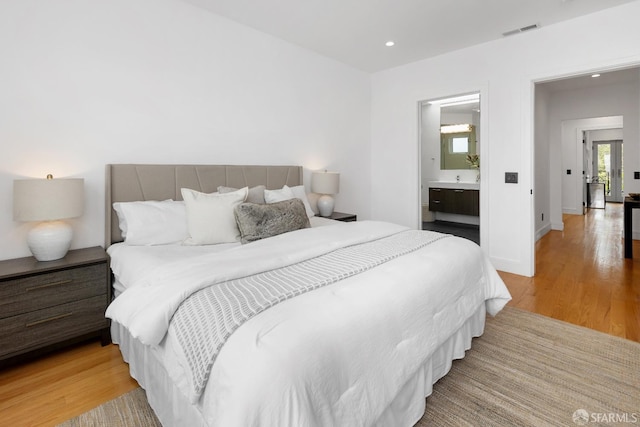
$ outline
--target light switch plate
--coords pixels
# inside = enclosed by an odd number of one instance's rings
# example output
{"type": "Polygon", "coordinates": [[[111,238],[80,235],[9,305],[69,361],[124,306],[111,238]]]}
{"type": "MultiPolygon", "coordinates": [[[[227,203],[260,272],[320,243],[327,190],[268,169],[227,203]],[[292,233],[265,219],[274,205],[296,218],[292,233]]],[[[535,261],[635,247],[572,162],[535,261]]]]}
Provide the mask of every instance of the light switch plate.
{"type": "Polygon", "coordinates": [[[505,183],[518,183],[518,173],[516,172],[505,172],[505,183]]]}

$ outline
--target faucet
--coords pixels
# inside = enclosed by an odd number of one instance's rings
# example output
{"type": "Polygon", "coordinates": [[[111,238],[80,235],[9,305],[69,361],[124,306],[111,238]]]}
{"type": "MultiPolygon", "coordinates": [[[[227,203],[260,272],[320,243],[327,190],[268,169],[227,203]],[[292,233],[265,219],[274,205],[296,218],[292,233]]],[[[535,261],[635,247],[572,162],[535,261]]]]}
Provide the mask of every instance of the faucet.
{"type": "Polygon", "coordinates": [[[460,175],[457,175],[456,178],[456,182],[460,182],[460,175]]]}

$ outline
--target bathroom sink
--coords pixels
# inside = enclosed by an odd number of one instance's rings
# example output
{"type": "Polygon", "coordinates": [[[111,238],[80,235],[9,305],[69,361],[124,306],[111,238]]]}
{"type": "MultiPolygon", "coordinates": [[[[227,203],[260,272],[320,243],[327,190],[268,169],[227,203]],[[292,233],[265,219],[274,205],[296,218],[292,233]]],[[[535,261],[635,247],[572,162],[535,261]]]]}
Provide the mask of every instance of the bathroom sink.
{"type": "Polygon", "coordinates": [[[429,181],[429,188],[443,188],[456,189],[475,190],[479,190],[481,185],[477,182],[472,182],[462,181],[458,182],[454,181],[429,181]]]}

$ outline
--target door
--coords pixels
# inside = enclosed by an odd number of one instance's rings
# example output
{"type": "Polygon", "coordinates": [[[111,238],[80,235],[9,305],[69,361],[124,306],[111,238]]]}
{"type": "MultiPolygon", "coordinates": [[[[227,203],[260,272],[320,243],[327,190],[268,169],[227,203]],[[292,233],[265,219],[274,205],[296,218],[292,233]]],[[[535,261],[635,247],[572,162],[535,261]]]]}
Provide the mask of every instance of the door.
{"type": "Polygon", "coordinates": [[[606,202],[623,202],[623,145],[621,140],[617,141],[598,141],[593,143],[594,156],[593,157],[593,165],[594,175],[597,179],[599,183],[603,183],[606,202]]]}

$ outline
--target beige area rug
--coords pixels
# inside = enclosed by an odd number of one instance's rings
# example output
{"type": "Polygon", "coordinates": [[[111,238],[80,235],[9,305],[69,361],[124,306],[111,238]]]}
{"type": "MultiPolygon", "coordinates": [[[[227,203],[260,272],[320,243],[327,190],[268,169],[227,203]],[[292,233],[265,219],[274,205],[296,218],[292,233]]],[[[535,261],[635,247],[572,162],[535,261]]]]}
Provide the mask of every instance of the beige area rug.
{"type": "Polygon", "coordinates": [[[57,427],[161,427],[161,423],[157,418],[147,401],[146,395],[143,389],[138,388],[103,404],[98,407],[58,425],[57,427]]]}
{"type": "MultiPolygon", "coordinates": [[[[427,411],[415,427],[438,426],[511,426],[640,425],[640,344],[516,309],[507,307],[495,318],[488,318],[484,336],[474,339],[472,348],[463,359],[455,361],[449,374],[435,384],[433,393],[427,400],[427,411]]],[[[60,425],[59,427],[96,426],[156,427],[160,425],[147,403],[143,389],[137,389],[60,425]]]]}
{"type": "Polygon", "coordinates": [[[640,425],[640,343],[634,342],[517,309],[508,307],[494,318],[488,318],[484,336],[474,340],[464,359],[454,361],[451,371],[435,385],[433,393],[427,400],[427,409],[424,416],[416,426],[511,426],[640,425]]]}

